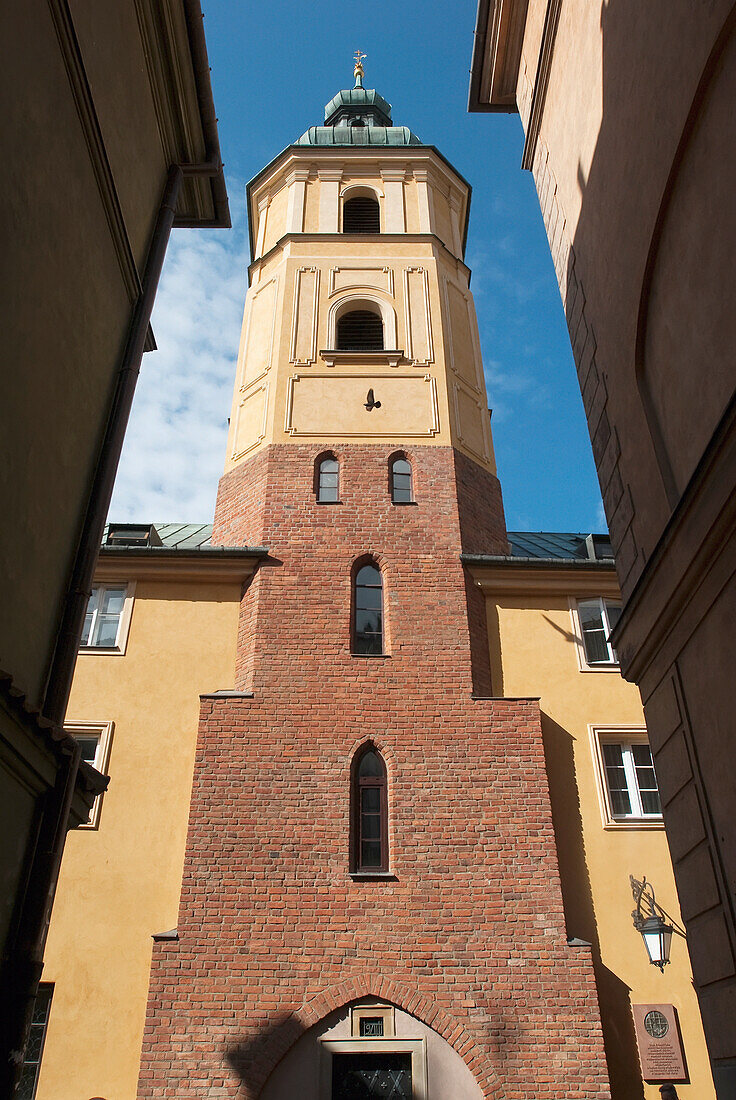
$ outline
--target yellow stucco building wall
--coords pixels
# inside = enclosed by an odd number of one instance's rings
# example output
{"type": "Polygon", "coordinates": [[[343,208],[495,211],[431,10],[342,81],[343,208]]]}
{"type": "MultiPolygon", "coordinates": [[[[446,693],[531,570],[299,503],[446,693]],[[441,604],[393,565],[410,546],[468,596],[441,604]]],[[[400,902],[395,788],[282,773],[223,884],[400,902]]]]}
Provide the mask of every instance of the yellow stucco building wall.
{"type": "Polygon", "coordinates": [[[81,654],[77,665],[67,722],[114,722],[108,770],[112,780],[102,802],[98,829],[84,828],[69,834],[46,952],[43,980],[55,984],[37,1094],[38,1100],[78,1100],[96,1095],[111,1100],[131,1100],[135,1097],[148,988],[152,935],[176,927],[201,693],[232,687],[241,583],[163,580],[137,581],[125,654],[81,654]]]}
{"type": "Polygon", "coordinates": [[[596,730],[622,731],[622,736],[646,729],[637,687],[624,681],[617,669],[582,670],[580,629],[573,611],[577,600],[600,596],[620,600],[613,572],[583,578],[516,571],[514,580],[489,567],[477,572],[486,595],[494,691],[509,697],[539,695],[548,775],[569,936],[591,941],[614,1100],[660,1100],[659,1083],[643,1085],[630,1005],[670,1003],[677,1009],[690,1082],[676,1085],[681,1100],[711,1100],[715,1095],[686,945],[683,939],[673,936],[670,963],[662,972],[649,963],[641,936],[634,927],[631,915],[635,905],[628,876],[653,882],[658,903],[681,924],[675,884],[663,824],[611,824],[605,810],[604,786],[596,748],[596,730]]]}

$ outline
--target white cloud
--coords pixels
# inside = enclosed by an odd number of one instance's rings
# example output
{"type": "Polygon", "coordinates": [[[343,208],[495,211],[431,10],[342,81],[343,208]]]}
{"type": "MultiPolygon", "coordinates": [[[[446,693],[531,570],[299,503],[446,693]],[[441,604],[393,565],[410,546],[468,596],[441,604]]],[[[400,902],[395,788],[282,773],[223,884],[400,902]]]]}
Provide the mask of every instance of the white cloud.
{"type": "MultiPolygon", "coordinates": [[[[112,520],[208,522],[212,517],[218,480],[223,470],[227,431],[246,284],[248,256],[245,227],[241,218],[232,230],[176,230],[172,233],[152,318],[158,351],[145,354],[109,512],[112,520]]],[[[231,197],[243,192],[241,188],[230,183],[231,197]]]]}

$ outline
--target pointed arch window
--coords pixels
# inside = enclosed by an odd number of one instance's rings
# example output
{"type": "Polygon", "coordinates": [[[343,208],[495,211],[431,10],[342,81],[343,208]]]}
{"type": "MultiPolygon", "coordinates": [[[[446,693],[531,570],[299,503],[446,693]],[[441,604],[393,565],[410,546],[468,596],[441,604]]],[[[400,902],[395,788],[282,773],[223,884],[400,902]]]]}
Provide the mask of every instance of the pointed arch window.
{"type": "Polygon", "coordinates": [[[388,872],[388,825],[387,802],[387,775],[384,761],[377,749],[371,745],[364,748],[355,762],[353,798],[353,869],[357,872],[388,872]]]}
{"type": "Polygon", "coordinates": [[[391,463],[390,473],[391,497],[393,503],[410,503],[414,501],[413,490],[412,465],[405,456],[401,455],[394,458],[391,463]]]}
{"type": "MultiPolygon", "coordinates": [[[[347,234],[380,234],[380,210],[379,203],[375,197],[362,195],[345,200],[343,207],[343,232],[347,234]]],[[[364,126],[363,120],[357,120],[351,125],[360,127],[364,126]]]]}
{"type": "Polygon", "coordinates": [[[352,653],[360,655],[382,655],[384,651],[383,606],[383,589],[381,572],[375,561],[368,561],[357,569],[354,576],[353,593],[353,626],[352,653]]]}
{"type": "Polygon", "coordinates": [[[364,309],[357,309],[345,313],[337,319],[336,336],[337,350],[354,351],[380,351],[384,349],[384,339],[383,320],[379,313],[364,309]]]}
{"type": "Polygon", "coordinates": [[[334,503],[339,501],[339,461],[334,455],[330,454],[318,459],[316,473],[316,498],[319,503],[334,503]]]}

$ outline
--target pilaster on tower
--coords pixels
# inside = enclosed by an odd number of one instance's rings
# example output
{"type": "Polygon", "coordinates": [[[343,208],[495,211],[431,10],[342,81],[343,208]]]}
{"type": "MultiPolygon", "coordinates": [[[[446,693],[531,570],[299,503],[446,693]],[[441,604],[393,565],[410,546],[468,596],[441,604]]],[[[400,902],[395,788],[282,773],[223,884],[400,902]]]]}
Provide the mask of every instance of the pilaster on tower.
{"type": "Polygon", "coordinates": [[[489,474],[496,473],[477,325],[464,252],[470,194],[469,185],[434,147],[423,144],[408,128],[392,125],[390,105],[376,91],[358,86],[339,92],[326,107],[324,126],[313,127],[272,161],[247,187],[253,256],[238,359],[226,464],[229,471],[272,444],[380,443],[399,446],[454,447],[489,474]],[[345,329],[344,317],[352,312],[372,315],[380,321],[378,337],[345,329]],[[366,393],[372,388],[381,406],[366,410],[366,393]]]}

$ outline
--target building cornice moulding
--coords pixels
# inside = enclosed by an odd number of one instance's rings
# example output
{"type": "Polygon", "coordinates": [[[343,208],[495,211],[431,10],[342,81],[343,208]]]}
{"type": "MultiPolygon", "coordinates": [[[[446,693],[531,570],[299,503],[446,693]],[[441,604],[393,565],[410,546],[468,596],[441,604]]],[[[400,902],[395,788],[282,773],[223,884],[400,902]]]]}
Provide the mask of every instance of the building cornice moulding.
{"type": "Polygon", "coordinates": [[[468,108],[469,112],[503,112],[508,113],[516,111],[516,92],[529,0],[479,0],[476,19],[469,91],[468,108]]]}
{"type": "Polygon", "coordinates": [[[121,551],[117,548],[113,551],[102,549],[95,572],[95,582],[104,582],[128,580],[151,580],[167,582],[194,581],[203,581],[215,583],[241,582],[253,575],[259,563],[268,553],[267,548],[213,548],[193,551],[174,550],[167,548],[149,548],[121,551]]]}
{"type": "Polygon", "coordinates": [[[511,594],[569,596],[577,597],[598,596],[621,598],[614,565],[600,562],[557,560],[531,559],[523,565],[513,559],[501,559],[492,563],[472,560],[475,556],[463,555],[462,559],[476,585],[486,594],[507,595],[511,594]]]}
{"type": "MultiPolygon", "coordinates": [[[[283,258],[301,259],[302,255],[298,246],[303,243],[306,247],[303,254],[312,263],[318,262],[328,264],[338,261],[344,261],[346,257],[344,252],[336,252],[328,254],[315,254],[309,246],[322,242],[339,242],[344,244],[348,238],[343,233],[286,233],[266,252],[252,261],[248,266],[249,285],[253,284],[255,275],[280,252],[284,253],[283,258]]],[[[459,257],[455,256],[435,233],[412,233],[402,232],[365,235],[366,242],[370,236],[370,243],[389,243],[393,246],[404,243],[414,249],[419,242],[432,245],[434,258],[450,259],[450,266],[456,271],[463,274],[470,286],[471,270],[459,257]]],[[[407,255],[392,256],[392,262],[398,265],[409,262],[419,264],[426,263],[428,257],[411,253],[407,255]]]]}

